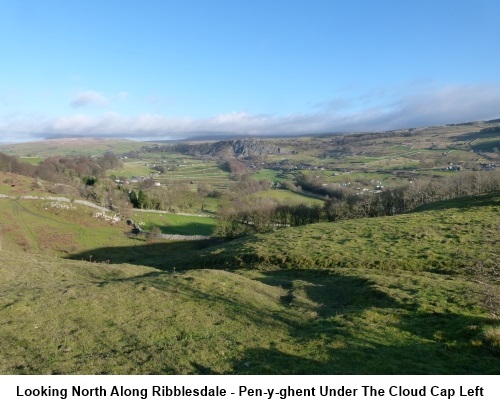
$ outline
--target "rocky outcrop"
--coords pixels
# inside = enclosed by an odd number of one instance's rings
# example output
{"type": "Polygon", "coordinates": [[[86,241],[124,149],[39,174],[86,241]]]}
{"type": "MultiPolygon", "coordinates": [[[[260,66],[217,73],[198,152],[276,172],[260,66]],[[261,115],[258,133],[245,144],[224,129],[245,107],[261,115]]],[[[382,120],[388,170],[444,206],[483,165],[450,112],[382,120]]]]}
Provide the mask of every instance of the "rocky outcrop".
{"type": "Polygon", "coordinates": [[[220,158],[239,158],[270,155],[286,155],[291,153],[290,151],[277,145],[271,143],[267,140],[255,139],[239,139],[235,140],[226,140],[213,143],[191,144],[184,144],[176,145],[175,149],[179,152],[190,155],[207,155],[220,158]]]}

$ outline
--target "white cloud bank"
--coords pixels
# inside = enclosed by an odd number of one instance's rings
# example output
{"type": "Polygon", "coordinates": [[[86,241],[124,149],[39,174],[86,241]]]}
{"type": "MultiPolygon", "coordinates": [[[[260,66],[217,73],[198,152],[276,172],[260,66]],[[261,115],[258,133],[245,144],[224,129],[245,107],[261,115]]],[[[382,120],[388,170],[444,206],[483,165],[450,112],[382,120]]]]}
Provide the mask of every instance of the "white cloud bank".
{"type": "MultiPolygon", "coordinates": [[[[132,138],[141,140],[178,139],[192,135],[212,133],[232,135],[292,135],[333,132],[374,131],[435,125],[500,118],[500,87],[496,85],[478,85],[476,86],[451,86],[432,90],[417,94],[403,96],[396,100],[350,112],[344,108],[336,109],[338,100],[333,103],[322,103],[325,109],[310,114],[293,114],[284,116],[262,115],[254,115],[243,112],[233,112],[202,119],[186,118],[170,118],[162,115],[146,114],[135,116],[125,116],[114,113],[106,113],[96,117],[83,114],[78,114],[53,118],[18,115],[0,118],[0,141],[7,142],[21,141],[27,138],[40,138],[48,136],[75,136],[132,138]]],[[[93,103],[101,103],[108,100],[99,93],[88,91],[80,94],[73,102],[81,106],[93,103]]],[[[353,105],[352,100],[346,100],[345,105],[353,105]]]]}

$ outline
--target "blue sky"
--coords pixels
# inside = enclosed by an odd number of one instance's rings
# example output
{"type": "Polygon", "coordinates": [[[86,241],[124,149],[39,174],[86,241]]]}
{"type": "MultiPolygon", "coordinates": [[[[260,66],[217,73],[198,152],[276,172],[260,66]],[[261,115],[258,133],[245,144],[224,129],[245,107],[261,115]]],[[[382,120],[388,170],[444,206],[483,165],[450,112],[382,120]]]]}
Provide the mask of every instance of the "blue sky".
{"type": "Polygon", "coordinates": [[[326,132],[382,130],[500,118],[500,2],[496,0],[413,1],[259,0],[240,2],[220,0],[138,1],[0,0],[0,142],[21,141],[53,136],[96,136],[144,139],[176,139],[203,133],[261,135],[322,133],[326,132]]]}

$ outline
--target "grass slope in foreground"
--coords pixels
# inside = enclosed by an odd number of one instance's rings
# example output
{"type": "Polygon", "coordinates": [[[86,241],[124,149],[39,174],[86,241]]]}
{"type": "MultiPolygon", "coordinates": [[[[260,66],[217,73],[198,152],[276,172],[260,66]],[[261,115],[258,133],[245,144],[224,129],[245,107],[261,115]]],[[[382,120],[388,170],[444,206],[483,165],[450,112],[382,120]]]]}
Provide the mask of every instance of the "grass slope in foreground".
{"type": "Polygon", "coordinates": [[[3,250],[0,254],[0,343],[2,350],[0,357],[0,374],[136,374],[231,373],[249,369],[243,360],[248,348],[268,347],[275,341],[287,340],[289,324],[300,316],[292,310],[286,310],[280,302],[281,288],[263,284],[238,275],[221,271],[203,270],[177,274],[169,274],[150,268],[127,265],[115,266],[27,255],[20,256],[3,250]]]}
{"type": "Polygon", "coordinates": [[[194,270],[183,273],[167,273],[149,268],[129,265],[116,266],[26,255],[21,256],[3,250],[0,254],[0,346],[0,374],[342,374],[499,374],[498,346],[494,346],[495,323],[478,307],[469,292],[474,286],[463,280],[430,273],[419,274],[348,271],[319,271],[315,270],[230,273],[222,270],[194,270]]]}
{"type": "Polygon", "coordinates": [[[0,374],[106,374],[390,374],[499,374],[499,323],[482,307],[477,283],[470,281],[463,273],[463,264],[482,255],[498,263],[498,193],[431,206],[425,211],[404,216],[315,225],[247,238],[201,250],[205,256],[197,259],[221,270],[191,268],[181,273],[125,264],[112,265],[72,261],[0,250],[0,374]],[[411,267],[399,265],[405,261],[396,256],[412,249],[421,249],[426,238],[429,246],[444,248],[439,268],[418,257],[411,267]],[[316,255],[342,257],[350,265],[335,266],[339,260],[319,262],[316,255]],[[358,250],[343,248],[342,235],[358,240],[358,250]],[[414,235],[417,228],[421,228],[421,237],[398,245],[401,235],[414,235]],[[396,259],[376,265],[382,248],[396,259]],[[288,247],[290,252],[288,260],[274,259],[277,250],[288,247]],[[240,269],[224,270],[231,254],[240,269]],[[330,239],[327,230],[341,232],[336,237],[338,252],[330,239]],[[309,246],[300,254],[290,248],[301,242],[309,246]],[[447,263],[445,253],[449,249],[456,254],[447,263]],[[252,269],[242,263],[247,256],[251,258],[252,269]],[[459,239],[445,236],[457,234],[459,239]]]}

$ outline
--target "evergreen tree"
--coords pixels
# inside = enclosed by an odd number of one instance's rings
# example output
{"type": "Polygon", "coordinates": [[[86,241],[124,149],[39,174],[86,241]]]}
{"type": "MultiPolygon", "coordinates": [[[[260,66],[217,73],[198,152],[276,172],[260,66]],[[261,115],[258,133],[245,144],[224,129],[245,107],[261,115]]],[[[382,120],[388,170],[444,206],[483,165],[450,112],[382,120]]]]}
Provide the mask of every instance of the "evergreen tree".
{"type": "Polygon", "coordinates": [[[146,194],[143,190],[139,190],[139,192],[137,196],[137,201],[139,208],[143,209],[148,207],[149,200],[146,194]]]}
{"type": "Polygon", "coordinates": [[[134,190],[133,189],[130,193],[130,200],[134,208],[139,208],[138,196],[134,190]]]}

